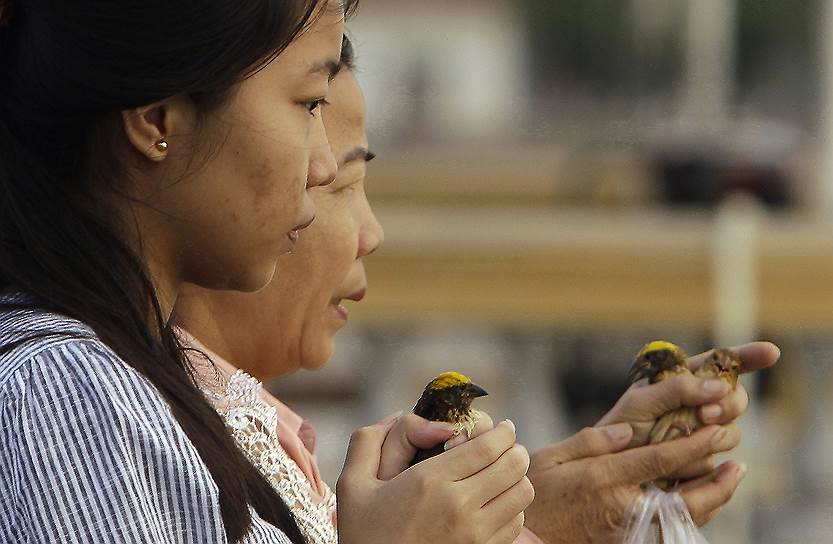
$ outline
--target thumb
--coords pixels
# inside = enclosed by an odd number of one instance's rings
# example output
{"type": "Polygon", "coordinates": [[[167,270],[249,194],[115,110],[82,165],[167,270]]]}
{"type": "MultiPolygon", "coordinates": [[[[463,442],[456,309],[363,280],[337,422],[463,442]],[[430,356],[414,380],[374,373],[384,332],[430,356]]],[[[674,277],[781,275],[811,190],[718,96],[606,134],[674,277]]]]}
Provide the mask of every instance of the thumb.
{"type": "Polygon", "coordinates": [[[620,423],[612,425],[599,427],[588,427],[565,440],[538,451],[538,455],[546,456],[557,464],[561,464],[580,459],[614,453],[621,451],[627,446],[633,435],[632,427],[627,423],[620,423]]]}
{"type": "Polygon", "coordinates": [[[408,468],[419,449],[430,449],[442,444],[451,438],[455,429],[454,425],[448,423],[428,421],[412,413],[398,419],[388,433],[382,447],[379,467],[378,478],[383,481],[390,480],[408,468]]]}
{"type": "Polygon", "coordinates": [[[362,428],[354,432],[351,438],[341,476],[376,479],[380,468],[382,446],[391,428],[398,419],[387,418],[380,423],[362,428]]]}

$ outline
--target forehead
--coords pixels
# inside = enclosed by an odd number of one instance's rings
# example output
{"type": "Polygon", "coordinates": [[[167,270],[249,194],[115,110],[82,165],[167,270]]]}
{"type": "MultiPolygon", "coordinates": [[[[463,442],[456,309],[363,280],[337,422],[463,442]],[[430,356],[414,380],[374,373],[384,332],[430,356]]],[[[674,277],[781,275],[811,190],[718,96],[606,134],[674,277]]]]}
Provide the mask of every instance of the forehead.
{"type": "Polygon", "coordinates": [[[336,65],[340,55],[344,24],[343,15],[336,11],[327,9],[315,15],[313,19],[297,38],[288,45],[284,51],[273,60],[271,64],[280,66],[285,70],[290,70],[297,76],[322,75],[327,76],[332,64],[336,65]]]}
{"type": "Polygon", "coordinates": [[[348,70],[343,70],[332,80],[327,97],[328,104],[323,111],[323,119],[329,140],[337,157],[340,155],[339,151],[346,151],[357,146],[367,146],[367,140],[365,125],[365,107],[363,94],[353,74],[348,70]]]}

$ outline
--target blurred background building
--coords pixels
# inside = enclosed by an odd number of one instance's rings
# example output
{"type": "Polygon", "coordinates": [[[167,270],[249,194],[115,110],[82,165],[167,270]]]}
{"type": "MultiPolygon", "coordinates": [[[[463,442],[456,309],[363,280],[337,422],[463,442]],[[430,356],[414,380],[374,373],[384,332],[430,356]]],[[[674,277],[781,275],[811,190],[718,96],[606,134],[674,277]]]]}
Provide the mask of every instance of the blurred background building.
{"type": "Polygon", "coordinates": [[[833,244],[833,1],[764,2],[757,0],[364,0],[350,28],[359,54],[360,80],[368,99],[370,139],[380,158],[371,165],[367,191],[386,230],[386,246],[367,261],[370,296],[353,310],[350,327],[340,335],[337,356],[324,371],[281,380],[273,388],[320,429],[319,454],[326,479],[335,482],[351,430],[399,409],[409,410],[430,376],[450,368],[469,374],[493,393],[482,405],[497,418],[513,417],[523,441],[534,449],[596,421],[626,388],[625,373],[632,356],[647,339],[668,338],[694,353],[711,346],[767,337],[781,345],[784,357],[776,369],[743,380],[757,398],[743,421],[745,445],[732,457],[748,463],[751,470],[732,504],[709,528],[713,542],[829,543],[833,526],[833,244]]]}

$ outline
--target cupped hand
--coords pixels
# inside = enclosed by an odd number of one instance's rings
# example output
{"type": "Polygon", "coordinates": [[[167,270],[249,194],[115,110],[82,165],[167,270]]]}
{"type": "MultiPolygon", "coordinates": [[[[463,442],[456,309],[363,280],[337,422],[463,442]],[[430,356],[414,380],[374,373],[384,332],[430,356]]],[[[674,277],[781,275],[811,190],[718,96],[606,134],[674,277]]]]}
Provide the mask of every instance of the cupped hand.
{"type": "MultiPolygon", "coordinates": [[[[532,453],[528,475],[535,488],[535,499],[526,511],[526,526],[547,544],[573,543],[577,542],[614,543],[622,542],[627,524],[626,513],[641,495],[640,483],[665,477],[711,455],[734,448],[741,437],[735,424],[723,426],[712,425],[699,430],[690,436],[659,444],[639,447],[622,451],[632,441],[633,433],[628,424],[620,424],[598,428],[588,428],[562,442],[532,453]]],[[[701,525],[707,523],[733,495],[745,472],[745,468],[731,461],[683,485],[679,489],[695,521],[701,525]]]]}
{"type": "MultiPolygon", "coordinates": [[[[656,419],[669,411],[682,407],[697,407],[699,417],[704,424],[728,424],[738,418],[747,408],[750,399],[746,390],[740,383],[733,392],[723,380],[706,380],[687,375],[683,375],[651,385],[644,383],[635,384],[623,395],[612,409],[598,422],[596,426],[604,426],[622,422],[630,424],[634,431],[630,447],[646,445],[650,431],[656,419]]],[[[755,342],[731,348],[741,358],[744,374],[774,365],[780,357],[780,350],[774,344],[767,342],[755,342]]],[[[709,351],[689,358],[689,365],[693,370],[703,364],[711,353],[709,351]]]]}
{"type": "Polygon", "coordinates": [[[533,500],[534,490],[525,475],[529,465],[529,455],[522,446],[515,444],[515,426],[507,421],[451,450],[413,466],[388,481],[379,479],[383,445],[397,419],[361,429],[352,436],[344,468],[337,484],[339,531],[339,542],[343,544],[369,544],[441,542],[451,544],[511,544],[522,529],[525,509],[533,500]]]}

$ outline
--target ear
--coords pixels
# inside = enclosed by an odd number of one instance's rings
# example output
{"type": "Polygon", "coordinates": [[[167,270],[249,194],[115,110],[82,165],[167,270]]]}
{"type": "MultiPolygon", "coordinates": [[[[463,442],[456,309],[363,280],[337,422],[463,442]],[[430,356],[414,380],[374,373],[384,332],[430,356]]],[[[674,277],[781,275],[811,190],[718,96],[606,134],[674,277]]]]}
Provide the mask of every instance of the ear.
{"type": "Polygon", "coordinates": [[[149,105],[122,111],[123,127],[128,140],[138,153],[149,160],[156,162],[161,162],[167,157],[172,145],[171,139],[174,134],[190,134],[194,127],[195,112],[193,102],[186,96],[176,96],[149,105]]]}

